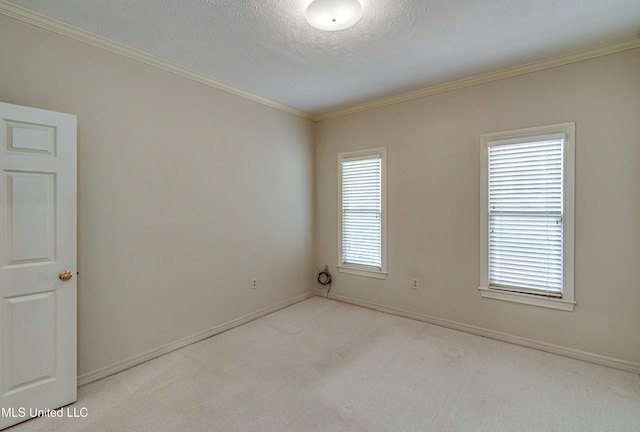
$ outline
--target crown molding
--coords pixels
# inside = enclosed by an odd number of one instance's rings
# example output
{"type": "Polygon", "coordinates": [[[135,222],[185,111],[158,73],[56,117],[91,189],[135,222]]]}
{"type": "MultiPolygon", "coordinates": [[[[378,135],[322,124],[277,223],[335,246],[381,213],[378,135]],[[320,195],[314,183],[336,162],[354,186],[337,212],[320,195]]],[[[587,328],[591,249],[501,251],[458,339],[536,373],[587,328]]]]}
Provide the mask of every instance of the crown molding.
{"type": "Polygon", "coordinates": [[[498,70],[466,78],[395,95],[315,115],[277,102],[224,83],[201,73],[185,68],[169,61],[98,35],[4,0],[0,0],[0,14],[19,20],[24,22],[97,47],[183,77],[302,118],[317,122],[429,96],[513,77],[611,54],[640,47],[640,33],[633,37],[608,44],[517,66],[498,70]]]}
{"type": "Polygon", "coordinates": [[[55,19],[15,4],[10,3],[5,0],[0,0],[0,14],[7,16],[44,29],[97,47],[124,57],[132,59],[157,68],[244,98],[312,121],[314,116],[308,113],[232,86],[211,78],[203,74],[183,67],[162,58],[144,52],[55,19]]]}
{"type": "Polygon", "coordinates": [[[640,33],[634,37],[564,55],[558,56],[513,67],[498,70],[466,78],[395,95],[363,103],[313,116],[313,120],[320,121],[344,116],[372,109],[409,101],[420,98],[491,82],[539,71],[582,61],[640,47],[640,33]]]}

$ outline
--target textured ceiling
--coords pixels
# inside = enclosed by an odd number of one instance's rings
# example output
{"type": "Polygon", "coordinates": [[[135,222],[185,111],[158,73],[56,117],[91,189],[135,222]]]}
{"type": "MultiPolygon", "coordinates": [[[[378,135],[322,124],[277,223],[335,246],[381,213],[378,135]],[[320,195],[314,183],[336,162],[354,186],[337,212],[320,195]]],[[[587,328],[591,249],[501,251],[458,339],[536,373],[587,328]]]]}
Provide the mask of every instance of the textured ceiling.
{"type": "Polygon", "coordinates": [[[635,36],[640,29],[640,0],[360,0],[364,8],[363,18],[352,28],[336,32],[325,32],[311,27],[302,15],[310,0],[9,0],[14,3],[196,71],[223,83],[309,113],[317,114],[384,97],[600,45],[635,36]]]}

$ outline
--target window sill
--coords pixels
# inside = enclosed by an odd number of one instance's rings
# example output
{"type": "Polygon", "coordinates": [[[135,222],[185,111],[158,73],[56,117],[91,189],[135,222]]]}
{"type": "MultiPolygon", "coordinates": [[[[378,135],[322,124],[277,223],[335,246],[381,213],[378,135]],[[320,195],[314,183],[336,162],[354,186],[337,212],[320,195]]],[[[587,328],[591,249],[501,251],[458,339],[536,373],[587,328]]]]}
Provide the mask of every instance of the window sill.
{"type": "Polygon", "coordinates": [[[514,292],[504,291],[483,287],[479,287],[480,293],[483,298],[487,298],[513,302],[548,308],[565,311],[572,312],[574,309],[576,302],[564,299],[541,296],[514,292]]]}
{"type": "Polygon", "coordinates": [[[371,270],[344,266],[338,265],[337,267],[339,272],[349,274],[367,277],[379,279],[387,279],[387,273],[382,271],[376,270],[371,270]]]}

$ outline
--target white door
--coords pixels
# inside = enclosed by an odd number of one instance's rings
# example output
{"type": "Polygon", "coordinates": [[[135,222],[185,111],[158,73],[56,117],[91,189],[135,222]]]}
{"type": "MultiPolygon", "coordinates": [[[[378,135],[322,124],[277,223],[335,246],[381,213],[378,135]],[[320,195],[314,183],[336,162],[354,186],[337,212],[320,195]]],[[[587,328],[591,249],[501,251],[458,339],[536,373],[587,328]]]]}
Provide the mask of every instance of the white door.
{"type": "Polygon", "coordinates": [[[75,401],[77,392],[76,281],[76,189],[76,116],[9,104],[0,103],[0,410],[0,429],[28,419],[36,409],[54,409],[75,401]]]}

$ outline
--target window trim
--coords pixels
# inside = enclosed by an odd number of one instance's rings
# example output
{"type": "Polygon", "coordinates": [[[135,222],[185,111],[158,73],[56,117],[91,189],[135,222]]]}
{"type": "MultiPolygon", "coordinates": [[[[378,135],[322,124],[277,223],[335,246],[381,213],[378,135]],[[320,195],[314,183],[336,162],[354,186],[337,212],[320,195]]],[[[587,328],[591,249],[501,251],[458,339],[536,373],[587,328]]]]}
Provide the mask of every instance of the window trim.
{"type": "Polygon", "coordinates": [[[564,123],[507,131],[482,134],[480,142],[480,281],[479,291],[482,297],[566,311],[573,311],[575,306],[574,277],[575,186],[575,122],[564,123]],[[495,141],[510,140],[519,140],[523,138],[540,136],[562,132],[565,136],[564,152],[563,195],[563,285],[562,298],[496,289],[489,286],[488,229],[488,144],[495,141]]]}
{"type": "Polygon", "coordinates": [[[338,262],[337,267],[339,272],[378,279],[386,279],[388,274],[387,272],[386,247],[386,197],[387,193],[386,182],[386,147],[376,148],[356,151],[344,152],[338,154],[338,262]],[[342,160],[356,158],[366,158],[372,156],[379,156],[381,161],[381,268],[379,269],[357,264],[343,264],[342,249],[343,234],[342,229],[342,160]]]}

